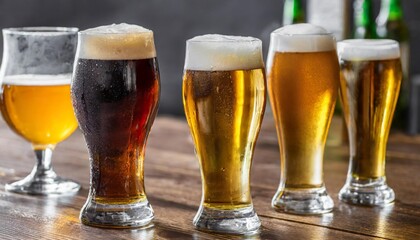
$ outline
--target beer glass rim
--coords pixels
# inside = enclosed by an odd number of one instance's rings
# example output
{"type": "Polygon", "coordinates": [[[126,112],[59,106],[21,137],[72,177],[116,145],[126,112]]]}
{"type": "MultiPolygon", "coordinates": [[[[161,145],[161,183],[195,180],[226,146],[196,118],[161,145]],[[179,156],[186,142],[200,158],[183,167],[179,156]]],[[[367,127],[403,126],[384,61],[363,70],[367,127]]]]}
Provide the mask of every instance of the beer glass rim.
{"type": "Polygon", "coordinates": [[[6,28],[2,29],[3,34],[11,34],[30,35],[60,35],[73,34],[78,33],[79,29],[75,27],[53,27],[41,26],[37,26],[35,27],[24,27],[10,28],[6,28]]]}
{"type": "MultiPolygon", "coordinates": [[[[244,36],[235,35],[231,35],[213,34],[209,34],[212,35],[216,35],[232,37],[239,37],[235,39],[230,38],[218,39],[195,39],[195,37],[188,39],[187,42],[201,43],[236,43],[241,42],[239,43],[254,42],[260,42],[262,41],[258,38],[249,36],[244,37],[244,36]]],[[[199,36],[203,36],[205,35],[201,35],[199,36]]]]}
{"type": "Polygon", "coordinates": [[[380,48],[386,46],[391,46],[393,45],[398,46],[398,42],[394,40],[390,39],[346,39],[348,40],[343,40],[338,42],[338,45],[351,46],[351,47],[362,48],[380,48]]]}
{"type": "Polygon", "coordinates": [[[271,34],[274,35],[284,36],[289,37],[300,36],[298,37],[304,36],[302,37],[307,36],[313,37],[316,36],[330,36],[334,38],[335,38],[334,33],[330,32],[322,33],[295,33],[291,34],[289,33],[285,33],[273,31],[271,34]]]}
{"type": "Polygon", "coordinates": [[[78,33],[79,37],[81,35],[101,36],[108,35],[114,35],[125,36],[133,34],[138,35],[148,35],[153,34],[153,31],[147,32],[87,32],[84,30],[80,31],[78,33]]]}

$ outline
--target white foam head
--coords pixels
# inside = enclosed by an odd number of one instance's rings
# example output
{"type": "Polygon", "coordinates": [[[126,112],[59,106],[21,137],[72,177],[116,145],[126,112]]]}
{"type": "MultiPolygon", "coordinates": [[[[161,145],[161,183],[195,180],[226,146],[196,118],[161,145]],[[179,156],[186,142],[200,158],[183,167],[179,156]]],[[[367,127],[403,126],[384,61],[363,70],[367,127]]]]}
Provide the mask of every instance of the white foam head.
{"type": "Polygon", "coordinates": [[[213,34],[198,36],[186,41],[186,56],[184,69],[192,70],[211,71],[216,71],[245,70],[263,68],[264,66],[262,55],[262,43],[259,39],[251,37],[232,36],[213,34]]]}
{"type": "Polygon", "coordinates": [[[283,27],[276,30],[271,33],[270,46],[270,52],[319,52],[335,50],[336,46],[336,42],[334,36],[327,31],[323,28],[312,24],[302,23],[304,24],[298,24],[288,25],[283,27]]]}
{"type": "Polygon", "coordinates": [[[393,40],[385,39],[380,40],[358,39],[351,39],[338,42],[337,47],[337,51],[340,59],[346,60],[350,60],[354,61],[363,60],[367,61],[370,60],[380,60],[395,59],[400,57],[400,51],[398,42],[393,40]]]}
{"type": "Polygon", "coordinates": [[[93,28],[79,32],[78,53],[78,58],[105,60],[123,60],[144,59],[156,57],[155,45],[154,44],[153,32],[150,30],[140,26],[123,23],[121,24],[115,24],[93,28]]]}
{"type": "Polygon", "coordinates": [[[30,74],[25,74],[23,75],[16,75],[6,76],[2,79],[1,84],[4,85],[9,85],[30,86],[49,86],[66,85],[70,85],[71,79],[71,74],[46,75],[30,74]]]}

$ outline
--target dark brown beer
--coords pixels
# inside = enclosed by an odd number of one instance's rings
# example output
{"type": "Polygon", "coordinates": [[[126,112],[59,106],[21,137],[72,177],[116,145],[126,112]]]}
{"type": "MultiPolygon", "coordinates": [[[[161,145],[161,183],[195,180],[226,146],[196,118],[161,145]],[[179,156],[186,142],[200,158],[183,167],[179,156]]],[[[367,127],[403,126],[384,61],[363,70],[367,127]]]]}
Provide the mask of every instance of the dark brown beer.
{"type": "Polygon", "coordinates": [[[135,60],[111,60],[77,59],[72,85],[72,94],[73,104],[80,127],[84,134],[91,158],[92,197],[95,202],[106,204],[123,204],[141,201],[145,196],[143,177],[143,162],[146,140],[157,111],[160,90],[158,68],[156,58],[135,60]]]}

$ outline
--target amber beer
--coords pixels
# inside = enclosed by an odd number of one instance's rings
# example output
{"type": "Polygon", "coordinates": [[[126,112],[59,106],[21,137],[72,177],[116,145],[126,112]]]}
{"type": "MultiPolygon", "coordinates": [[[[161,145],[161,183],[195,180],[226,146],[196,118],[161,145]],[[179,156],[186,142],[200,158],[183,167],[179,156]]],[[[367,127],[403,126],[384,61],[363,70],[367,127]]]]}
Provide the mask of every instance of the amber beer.
{"type": "Polygon", "coordinates": [[[385,169],[386,147],[389,132],[400,88],[402,73],[401,63],[399,58],[400,54],[397,42],[390,40],[355,40],[339,42],[338,48],[341,70],[341,84],[340,91],[349,134],[350,150],[350,163],[347,182],[341,191],[339,196],[341,200],[357,204],[376,205],[382,205],[393,201],[394,193],[385,183],[385,169]]]}
{"type": "Polygon", "coordinates": [[[272,109],[275,117],[281,155],[281,180],[278,191],[273,199],[272,206],[279,210],[302,214],[321,213],[331,211],[333,206],[333,202],[326,192],[323,181],[323,159],[325,143],[337,96],[339,83],[339,69],[334,38],[322,28],[308,24],[297,24],[280,28],[272,33],[271,38],[268,65],[268,85],[272,109]]]}
{"type": "Polygon", "coordinates": [[[336,50],[302,53],[278,52],[274,54],[269,80],[269,91],[272,102],[273,110],[280,127],[279,131],[282,136],[281,147],[282,158],[290,160],[283,166],[286,179],[284,183],[286,189],[313,188],[322,187],[323,183],[322,167],[323,163],[323,150],[331,118],[337,97],[338,79],[337,73],[338,69],[336,50]]]}
{"type": "Polygon", "coordinates": [[[265,106],[265,76],[261,53],[261,43],[258,39],[240,37],[216,35],[205,35],[188,40],[187,45],[187,52],[183,82],[183,96],[185,112],[194,142],[197,156],[200,163],[202,177],[203,193],[201,207],[194,220],[195,227],[215,231],[241,233],[258,229],[260,224],[258,218],[253,210],[250,192],[250,169],[256,140],[259,132],[265,106]],[[237,224],[231,223],[224,226],[222,221],[234,221],[233,216],[236,216],[237,224]],[[227,215],[233,213],[237,215],[227,215]]]}
{"type": "Polygon", "coordinates": [[[70,96],[70,83],[71,75],[14,75],[5,77],[3,80],[1,89],[3,98],[2,96],[0,103],[2,114],[5,120],[13,130],[31,143],[35,149],[44,148],[49,145],[53,146],[70,136],[77,127],[77,122],[74,116],[70,96]]]}
{"type": "Polygon", "coordinates": [[[146,141],[157,111],[160,89],[158,69],[152,31],[133,25],[121,24],[100,27],[83,31],[79,35],[79,47],[71,89],[74,108],[81,129],[83,133],[89,150],[91,165],[91,188],[89,197],[81,213],[82,222],[89,225],[107,227],[135,227],[142,226],[150,222],[153,217],[153,211],[147,200],[144,185],[144,157],[146,141]],[[117,217],[124,214],[124,218],[117,217]]]}

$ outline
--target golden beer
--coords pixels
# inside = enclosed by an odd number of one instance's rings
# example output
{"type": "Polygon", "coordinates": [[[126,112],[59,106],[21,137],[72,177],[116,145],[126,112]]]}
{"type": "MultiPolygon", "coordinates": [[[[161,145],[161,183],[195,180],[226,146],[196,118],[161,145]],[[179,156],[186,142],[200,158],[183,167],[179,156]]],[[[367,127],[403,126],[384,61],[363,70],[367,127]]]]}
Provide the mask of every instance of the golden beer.
{"type": "Polygon", "coordinates": [[[323,184],[323,177],[322,172],[324,147],[336,100],[339,83],[338,78],[339,67],[336,52],[332,51],[301,53],[275,53],[268,80],[269,92],[275,119],[277,123],[278,138],[280,139],[280,144],[282,164],[282,175],[285,179],[285,188],[320,188],[323,184]],[[289,159],[286,164],[285,159],[289,159]]]}
{"type": "Polygon", "coordinates": [[[5,189],[10,192],[38,195],[58,195],[74,193],[80,189],[80,185],[73,181],[58,176],[52,169],[52,154],[56,145],[71,135],[78,126],[71,106],[70,91],[71,74],[77,43],[77,28],[52,27],[25,27],[23,28],[10,28],[2,30],[4,46],[3,59],[0,71],[0,108],[7,125],[16,133],[31,143],[36,159],[36,163],[30,174],[23,179],[5,185],[5,189]]]}
{"type": "Polygon", "coordinates": [[[394,201],[395,197],[394,191],[386,184],[385,170],[386,146],[393,116],[397,101],[403,74],[400,59],[400,52],[398,42],[391,40],[347,40],[338,43],[338,52],[340,59],[341,74],[340,91],[346,123],[348,128],[350,151],[350,164],[346,183],[339,193],[340,200],[355,204],[381,206],[394,201]]]}
{"type": "Polygon", "coordinates": [[[186,70],[183,81],[183,91],[185,111],[194,141],[197,155],[201,165],[203,188],[203,203],[205,207],[231,210],[251,205],[250,187],[249,182],[251,162],[256,139],[259,131],[265,104],[265,83],[264,68],[259,69],[224,71],[194,71],[186,70]]]}
{"type": "Polygon", "coordinates": [[[258,39],[250,37],[230,36],[213,34],[198,36],[187,41],[186,55],[183,80],[183,97],[184,109],[194,143],[197,157],[200,164],[202,184],[202,198],[199,210],[194,218],[193,223],[196,228],[211,231],[239,234],[247,234],[257,230],[261,224],[259,219],[253,208],[250,190],[250,172],[255,144],[257,139],[265,108],[266,91],[265,72],[262,56],[262,42],[258,39]]]}
{"type": "Polygon", "coordinates": [[[386,145],[394,111],[398,97],[402,75],[401,64],[399,59],[389,59],[389,60],[355,61],[349,61],[343,60],[341,63],[341,96],[347,124],[348,124],[351,145],[350,160],[350,172],[353,177],[359,179],[373,179],[385,176],[385,165],[386,145]]]}
{"type": "Polygon", "coordinates": [[[334,203],[326,190],[323,180],[323,161],[325,144],[337,97],[339,84],[339,68],[334,37],[321,27],[309,24],[294,24],[276,30],[271,34],[270,49],[268,59],[268,85],[271,104],[276,124],[280,153],[281,177],[279,187],[272,200],[272,206],[277,210],[301,214],[317,214],[331,211],[334,203]]]}
{"type": "Polygon", "coordinates": [[[70,75],[66,76],[30,75],[18,75],[5,78],[1,86],[2,96],[0,103],[3,117],[11,128],[18,134],[33,144],[35,149],[44,147],[47,145],[54,145],[62,141],[72,134],[77,127],[77,122],[73,112],[70,97],[70,75]]]}

